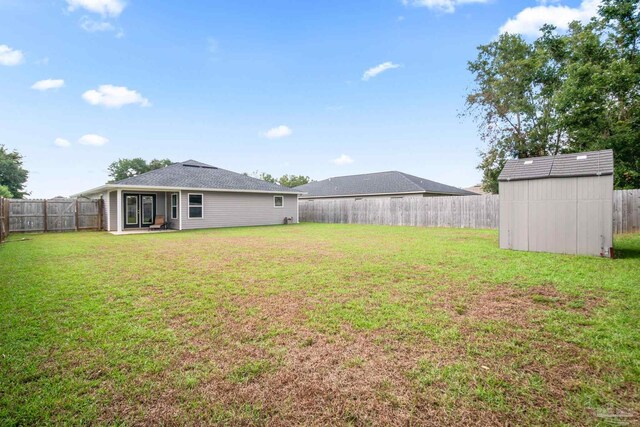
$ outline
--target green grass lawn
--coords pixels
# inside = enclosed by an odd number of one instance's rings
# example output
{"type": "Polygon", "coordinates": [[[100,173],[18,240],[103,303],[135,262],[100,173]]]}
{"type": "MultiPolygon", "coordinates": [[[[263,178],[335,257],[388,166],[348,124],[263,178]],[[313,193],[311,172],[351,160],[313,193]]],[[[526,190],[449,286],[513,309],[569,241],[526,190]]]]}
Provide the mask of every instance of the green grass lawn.
{"type": "Polygon", "coordinates": [[[616,237],[617,260],[499,250],[497,231],[348,225],[305,224],[298,225],[117,236],[106,233],[14,234],[0,248],[0,425],[70,424],[371,425],[563,425],[589,425],[623,421],[632,424],[640,422],[640,235],[616,237]]]}

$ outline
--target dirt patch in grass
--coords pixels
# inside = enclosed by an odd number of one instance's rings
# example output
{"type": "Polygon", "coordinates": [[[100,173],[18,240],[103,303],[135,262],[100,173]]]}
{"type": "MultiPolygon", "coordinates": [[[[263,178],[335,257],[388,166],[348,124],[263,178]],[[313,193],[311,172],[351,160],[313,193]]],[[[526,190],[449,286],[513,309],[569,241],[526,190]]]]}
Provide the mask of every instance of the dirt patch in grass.
{"type": "Polygon", "coordinates": [[[420,358],[430,351],[425,348],[408,348],[401,352],[387,351],[376,343],[377,334],[371,333],[345,332],[336,336],[327,336],[308,330],[300,329],[295,333],[281,337],[280,344],[286,349],[276,370],[240,384],[231,384],[227,381],[213,381],[202,386],[201,395],[210,403],[222,401],[230,407],[244,401],[262,407],[271,414],[270,425],[296,425],[303,419],[311,425],[343,424],[368,425],[405,425],[412,420],[420,424],[429,419],[429,413],[413,414],[413,395],[409,380],[405,374],[420,358]]]}
{"type": "Polygon", "coordinates": [[[463,287],[451,286],[434,297],[436,304],[457,315],[479,320],[505,321],[523,327],[528,327],[531,323],[549,310],[562,308],[588,314],[604,304],[604,299],[587,292],[578,298],[560,292],[552,285],[545,285],[529,287],[521,287],[508,284],[496,286],[492,286],[486,291],[478,290],[472,291],[463,287]]]}

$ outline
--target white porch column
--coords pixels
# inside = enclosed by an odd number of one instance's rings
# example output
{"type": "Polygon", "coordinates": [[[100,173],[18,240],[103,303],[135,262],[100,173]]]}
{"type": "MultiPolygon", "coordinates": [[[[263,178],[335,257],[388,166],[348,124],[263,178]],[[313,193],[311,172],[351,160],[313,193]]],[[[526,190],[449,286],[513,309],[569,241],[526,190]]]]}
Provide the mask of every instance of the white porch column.
{"type": "Polygon", "coordinates": [[[117,219],[117,223],[116,230],[119,232],[123,231],[122,230],[122,223],[123,225],[122,216],[122,190],[118,188],[117,193],[117,213],[116,217],[117,219]]]}
{"type": "Polygon", "coordinates": [[[178,200],[179,226],[179,230],[182,230],[182,219],[183,215],[182,210],[182,193],[180,189],[179,194],[178,200]]]}

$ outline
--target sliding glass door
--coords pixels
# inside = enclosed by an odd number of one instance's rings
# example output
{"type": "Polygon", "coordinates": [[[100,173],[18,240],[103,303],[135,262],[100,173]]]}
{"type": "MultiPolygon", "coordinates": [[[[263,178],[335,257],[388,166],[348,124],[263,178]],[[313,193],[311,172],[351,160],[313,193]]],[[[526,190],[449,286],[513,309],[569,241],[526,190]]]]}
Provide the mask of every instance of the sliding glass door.
{"type": "Polygon", "coordinates": [[[124,199],[124,228],[134,228],[147,227],[153,224],[155,220],[156,208],[156,196],[148,194],[137,194],[127,193],[123,195],[124,199]]]}

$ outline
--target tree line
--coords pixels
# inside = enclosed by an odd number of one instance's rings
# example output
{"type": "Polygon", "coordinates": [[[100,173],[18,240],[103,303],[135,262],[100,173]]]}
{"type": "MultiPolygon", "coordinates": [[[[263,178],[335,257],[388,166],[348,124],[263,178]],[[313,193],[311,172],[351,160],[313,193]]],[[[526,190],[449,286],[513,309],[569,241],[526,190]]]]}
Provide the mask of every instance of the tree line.
{"type": "MultiPolygon", "coordinates": [[[[110,180],[107,183],[112,183],[153,170],[163,168],[173,163],[170,159],[154,159],[148,162],[141,158],[128,159],[124,158],[111,163],[108,168],[110,180]]],[[[257,171],[250,174],[245,172],[244,175],[254,177],[269,182],[274,183],[291,188],[311,182],[311,180],[308,176],[298,175],[284,175],[279,178],[274,177],[268,173],[257,171]]]]}
{"type": "Polygon", "coordinates": [[[531,157],[613,148],[615,157],[614,184],[617,189],[640,188],[640,0],[603,0],[598,15],[587,23],[573,22],[566,33],[560,35],[553,26],[546,25],[541,28],[541,35],[530,43],[520,35],[503,34],[489,44],[478,46],[478,57],[467,65],[474,77],[475,84],[466,97],[466,108],[463,114],[470,116],[478,123],[479,136],[486,145],[480,151],[481,161],[478,167],[483,173],[483,189],[497,193],[497,179],[507,159],[531,157]]]}

